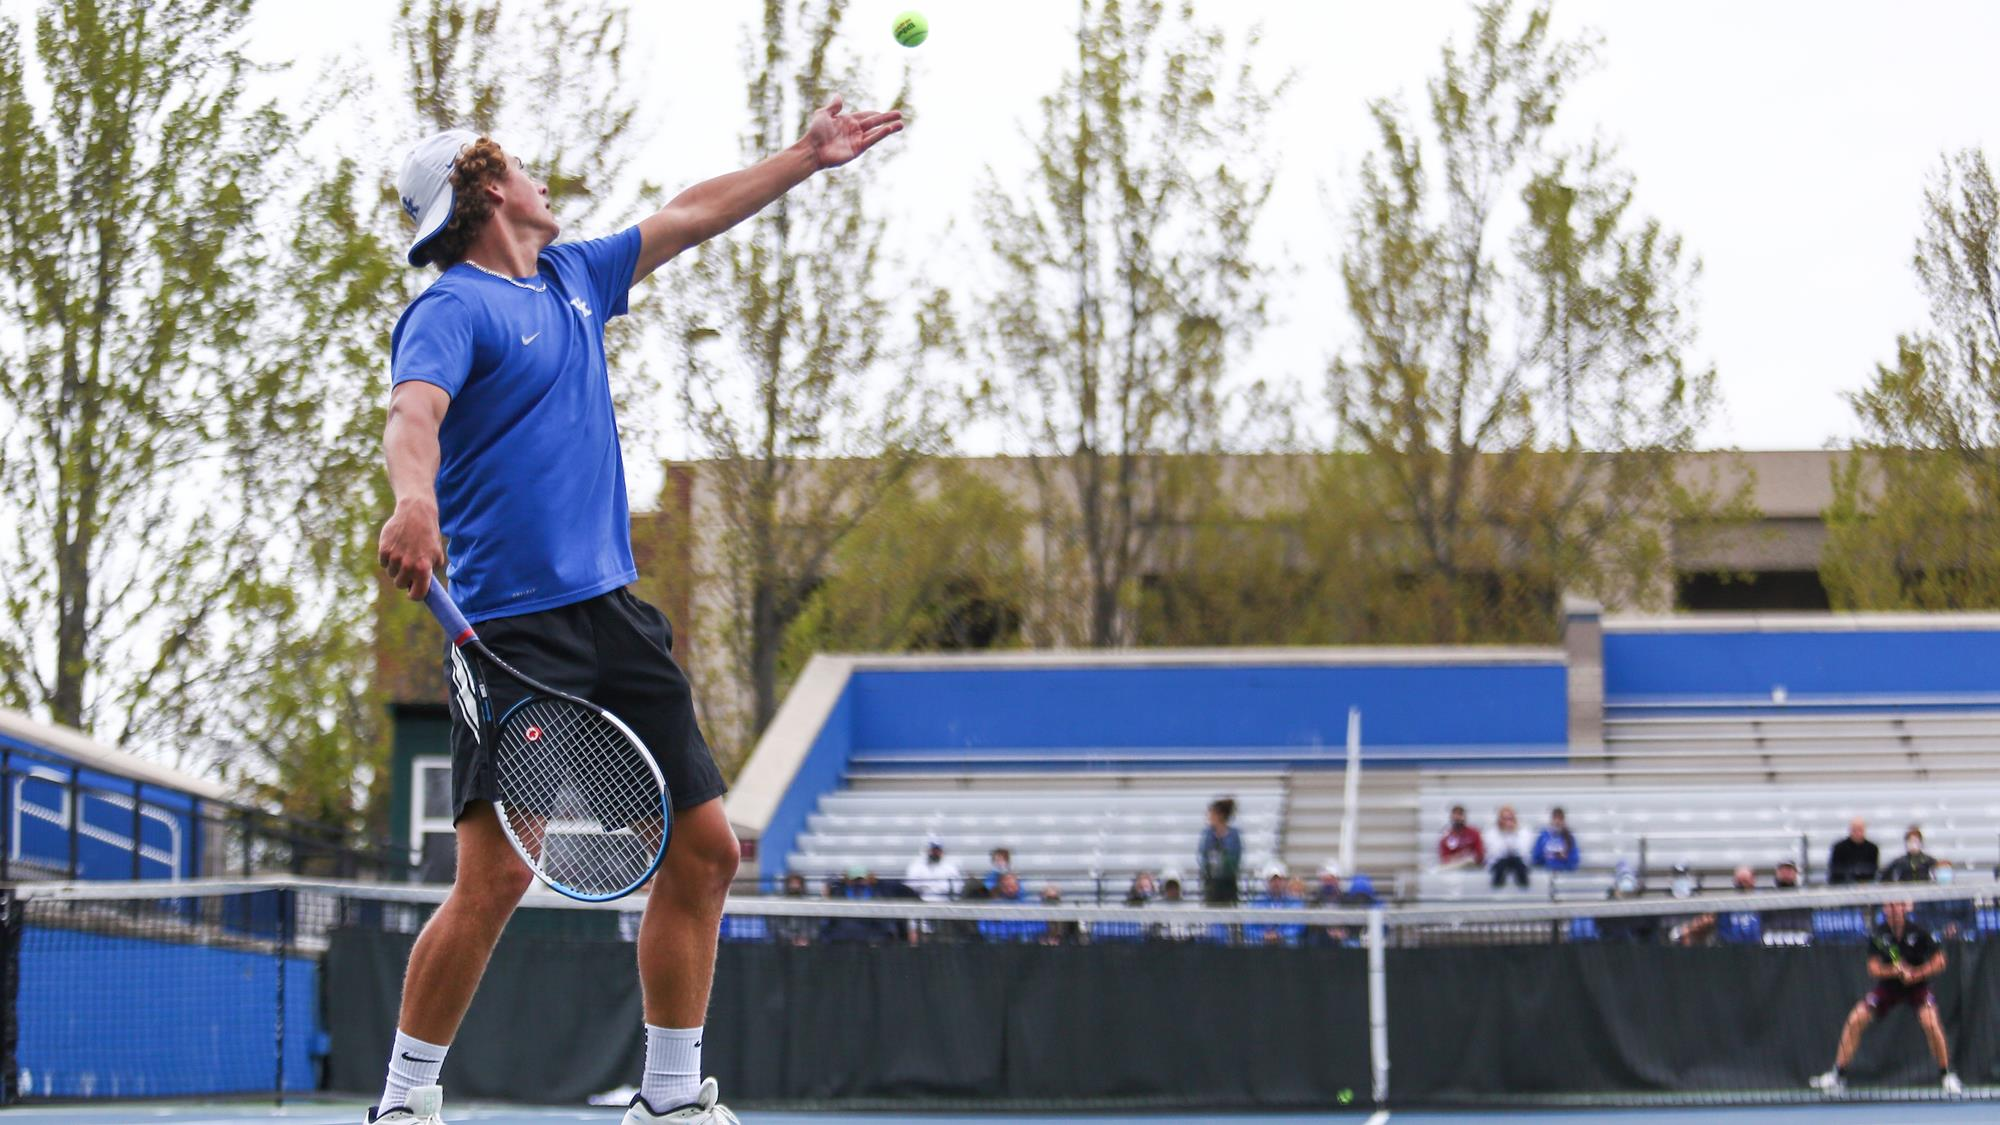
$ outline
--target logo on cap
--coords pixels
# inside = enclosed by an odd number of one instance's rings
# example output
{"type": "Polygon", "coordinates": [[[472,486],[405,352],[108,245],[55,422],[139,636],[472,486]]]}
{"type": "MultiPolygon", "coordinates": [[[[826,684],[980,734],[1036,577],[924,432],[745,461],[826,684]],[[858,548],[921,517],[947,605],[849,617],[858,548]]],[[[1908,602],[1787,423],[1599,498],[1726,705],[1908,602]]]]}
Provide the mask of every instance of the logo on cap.
{"type": "Polygon", "coordinates": [[[401,205],[408,215],[414,220],[418,214],[418,206],[414,200],[406,196],[401,197],[401,205]]]}

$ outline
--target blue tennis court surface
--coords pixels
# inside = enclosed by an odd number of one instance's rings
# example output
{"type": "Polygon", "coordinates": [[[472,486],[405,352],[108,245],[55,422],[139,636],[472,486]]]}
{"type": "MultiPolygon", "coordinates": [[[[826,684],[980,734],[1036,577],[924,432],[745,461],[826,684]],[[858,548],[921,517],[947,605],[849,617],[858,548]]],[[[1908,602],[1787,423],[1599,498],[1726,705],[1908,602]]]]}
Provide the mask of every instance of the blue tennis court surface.
{"type": "MultiPolygon", "coordinates": [[[[1997,1109],[1992,1102],[1876,1102],[1866,1103],[1655,1109],[1499,1110],[1412,1110],[1378,1114],[1362,1111],[1300,1115],[1006,1115],[763,1112],[743,1111],[744,1125],[858,1125],[861,1121],[883,1125],[1114,1125],[1302,1125],[1309,1122],[1349,1125],[1454,1125],[1499,1118],[1513,1125],[1607,1122],[1611,1125],[1782,1125],[1828,1122],[1850,1125],[1891,1121],[1912,1124],[1994,1122],[1997,1109]]],[[[39,1122],[64,1125],[243,1125],[247,1122],[272,1121],[304,1125],[352,1125],[365,1119],[365,1105],[358,1101],[308,1103],[278,1108],[254,1105],[194,1106],[137,1105],[10,1108],[4,1116],[9,1125],[39,1122]]],[[[619,1121],[620,1109],[538,1108],[473,1104],[446,1108],[445,1120],[453,1125],[546,1125],[569,1122],[605,1125],[619,1121]]]]}

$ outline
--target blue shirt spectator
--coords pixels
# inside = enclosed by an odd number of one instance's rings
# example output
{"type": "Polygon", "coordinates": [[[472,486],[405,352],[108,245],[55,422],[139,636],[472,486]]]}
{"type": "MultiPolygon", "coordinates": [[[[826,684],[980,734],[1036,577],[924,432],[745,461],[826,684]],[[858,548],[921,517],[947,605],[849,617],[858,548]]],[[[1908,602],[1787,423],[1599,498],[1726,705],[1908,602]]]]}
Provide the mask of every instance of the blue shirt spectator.
{"type": "MultiPolygon", "coordinates": [[[[1270,909],[1304,909],[1306,904],[1302,893],[1295,893],[1284,866],[1274,863],[1265,869],[1266,890],[1250,904],[1253,908],[1270,909]]],[[[1256,925],[1244,927],[1244,940],[1246,944],[1280,944],[1296,947],[1302,939],[1305,927],[1301,925],[1256,925]]],[[[1302,886],[1296,889],[1302,892],[1302,886]]]]}
{"type": "Polygon", "coordinates": [[[1573,834],[1567,829],[1564,810],[1558,806],[1551,811],[1549,823],[1539,834],[1534,844],[1531,857],[1533,866],[1559,872],[1573,872],[1580,866],[1580,850],[1573,834]]]}

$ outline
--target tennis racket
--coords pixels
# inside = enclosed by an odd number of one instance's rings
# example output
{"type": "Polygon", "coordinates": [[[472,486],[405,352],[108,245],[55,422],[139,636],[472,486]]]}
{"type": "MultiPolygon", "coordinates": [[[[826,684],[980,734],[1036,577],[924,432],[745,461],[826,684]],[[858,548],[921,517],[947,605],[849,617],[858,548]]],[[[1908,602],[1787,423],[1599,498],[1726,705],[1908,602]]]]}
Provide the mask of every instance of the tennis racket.
{"type": "Polygon", "coordinates": [[[491,756],[498,783],[497,814],[509,842],[538,879],[560,894],[583,901],[607,901],[627,895],[652,878],[670,844],[672,818],[665,778],[651,754],[627,724],[599,706],[531,679],[499,658],[484,644],[439,582],[432,580],[424,601],[452,640],[455,684],[462,710],[491,756]],[[495,720],[484,676],[475,673],[466,658],[467,650],[485,666],[507,676],[529,691],[495,720]]]}

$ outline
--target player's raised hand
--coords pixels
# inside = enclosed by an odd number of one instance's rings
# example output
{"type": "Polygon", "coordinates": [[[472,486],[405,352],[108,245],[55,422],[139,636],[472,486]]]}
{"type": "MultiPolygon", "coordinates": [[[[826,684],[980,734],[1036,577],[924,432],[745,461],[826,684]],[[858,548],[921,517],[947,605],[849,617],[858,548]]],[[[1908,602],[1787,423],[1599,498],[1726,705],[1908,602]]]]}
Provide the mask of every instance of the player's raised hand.
{"type": "Polygon", "coordinates": [[[863,111],[843,112],[843,97],[837,95],[813,114],[804,140],[820,169],[837,167],[851,161],[883,139],[902,130],[902,114],[898,111],[863,111]]]}

